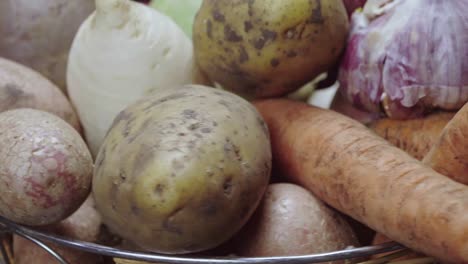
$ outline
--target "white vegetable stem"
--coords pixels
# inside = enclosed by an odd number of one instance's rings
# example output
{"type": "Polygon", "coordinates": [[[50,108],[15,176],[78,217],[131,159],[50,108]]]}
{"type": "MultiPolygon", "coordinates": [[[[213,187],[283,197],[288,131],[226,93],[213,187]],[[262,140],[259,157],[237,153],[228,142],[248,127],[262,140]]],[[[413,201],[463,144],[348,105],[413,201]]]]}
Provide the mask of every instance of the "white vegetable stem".
{"type": "Polygon", "coordinates": [[[129,5],[129,3],[124,0],[97,0],[95,1],[96,5],[96,10],[97,12],[106,13],[111,13],[116,10],[123,10],[122,7],[122,6],[126,6],[127,9],[129,5]]]}
{"type": "Polygon", "coordinates": [[[101,26],[120,27],[124,25],[128,21],[129,17],[129,12],[130,4],[125,0],[96,0],[96,20],[104,20],[102,21],[98,21],[97,25],[101,26]]]}
{"type": "Polygon", "coordinates": [[[96,0],[96,10],[81,26],[75,38],[70,53],[67,73],[68,91],[71,99],[77,110],[84,128],[87,141],[95,157],[108,129],[116,115],[127,106],[147,94],[173,88],[183,84],[190,83],[192,79],[192,60],[193,54],[191,41],[170,18],[147,6],[128,0],[96,0]]]}

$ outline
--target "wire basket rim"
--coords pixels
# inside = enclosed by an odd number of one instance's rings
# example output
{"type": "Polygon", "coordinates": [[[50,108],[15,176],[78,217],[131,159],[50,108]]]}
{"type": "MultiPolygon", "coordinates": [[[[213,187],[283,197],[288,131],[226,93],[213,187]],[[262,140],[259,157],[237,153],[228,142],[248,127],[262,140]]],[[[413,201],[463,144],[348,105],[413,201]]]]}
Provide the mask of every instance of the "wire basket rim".
{"type": "Polygon", "coordinates": [[[287,256],[261,257],[233,257],[229,256],[225,257],[187,256],[159,254],[121,249],[94,243],[86,242],[72,239],[61,236],[41,232],[28,227],[23,226],[0,216],[0,229],[13,233],[23,237],[32,237],[44,241],[55,243],[55,244],[87,252],[110,257],[114,257],[132,260],[154,262],[173,264],[276,264],[280,263],[295,264],[322,263],[321,262],[352,259],[405,249],[404,246],[396,242],[389,242],[376,245],[353,248],[323,253],[303,255],[287,256]]]}

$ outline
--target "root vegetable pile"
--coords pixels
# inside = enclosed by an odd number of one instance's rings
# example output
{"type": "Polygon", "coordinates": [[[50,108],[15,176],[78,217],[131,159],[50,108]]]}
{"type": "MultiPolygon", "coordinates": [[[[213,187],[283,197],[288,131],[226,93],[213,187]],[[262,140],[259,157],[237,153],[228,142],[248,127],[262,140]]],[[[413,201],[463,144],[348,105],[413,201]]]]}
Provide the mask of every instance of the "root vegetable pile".
{"type": "MultiPolygon", "coordinates": [[[[304,0],[284,1],[262,0],[36,0],[0,0],[0,228],[5,220],[62,237],[145,253],[218,257],[271,257],[319,254],[395,241],[408,248],[393,254],[386,253],[354,259],[330,260],[332,264],[355,263],[468,263],[468,15],[467,0],[304,0]]],[[[9,249],[10,263],[53,263],[53,257],[29,240],[15,234],[0,242],[9,249]]],[[[70,263],[142,263],[146,262],[97,255],[43,241],[70,263]]]]}

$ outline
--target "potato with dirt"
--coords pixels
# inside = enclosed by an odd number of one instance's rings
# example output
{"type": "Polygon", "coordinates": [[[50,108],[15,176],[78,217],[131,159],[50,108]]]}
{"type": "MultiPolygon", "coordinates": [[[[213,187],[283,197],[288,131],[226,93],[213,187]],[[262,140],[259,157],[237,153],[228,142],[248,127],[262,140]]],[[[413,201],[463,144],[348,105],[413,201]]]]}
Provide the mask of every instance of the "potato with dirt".
{"type": "Polygon", "coordinates": [[[103,222],[114,232],[145,250],[171,254],[197,252],[213,248],[227,240],[243,226],[258,205],[270,179],[271,165],[271,150],[268,130],[259,114],[251,104],[240,97],[228,92],[198,85],[186,85],[170,91],[150,96],[129,106],[116,117],[97,156],[93,182],[93,192],[97,206],[103,217],[103,222]]]}
{"type": "Polygon", "coordinates": [[[48,112],[57,115],[66,121],[78,131],[82,131],[78,116],[68,99],[58,87],[37,72],[27,67],[12,61],[6,59],[0,58],[0,112],[18,108],[32,108],[48,112]]]}
{"type": "MultiPolygon", "coordinates": [[[[72,239],[89,242],[98,242],[101,228],[101,218],[94,206],[94,201],[90,195],[87,200],[83,203],[79,209],[69,217],[59,223],[39,228],[40,231],[50,233],[72,239]]],[[[58,263],[55,258],[43,249],[32,242],[14,234],[13,242],[14,258],[16,264],[41,264],[58,263]]],[[[93,254],[48,242],[45,243],[62,256],[70,264],[79,264],[83,263],[90,264],[99,264],[103,263],[103,256],[93,254]]]]}
{"type": "MultiPolygon", "coordinates": [[[[246,225],[233,241],[235,254],[248,257],[301,255],[317,253],[324,253],[359,246],[358,240],[351,227],[340,214],[327,206],[308,191],[298,185],[287,183],[276,183],[269,186],[260,206],[246,225]]],[[[335,261],[330,263],[344,263],[344,261],[335,261]]]]}
{"type": "Polygon", "coordinates": [[[196,60],[202,69],[213,82],[217,82],[224,88],[248,98],[255,98],[279,96],[285,95],[298,89],[322,73],[328,71],[338,60],[345,46],[349,26],[348,17],[344,5],[341,0],[320,0],[314,1],[306,0],[284,1],[258,0],[204,0],[200,9],[195,18],[193,30],[194,51],[196,60]]]}
{"type": "Polygon", "coordinates": [[[0,183],[0,215],[21,224],[33,226],[47,225],[61,221],[77,210],[90,193],[93,167],[93,161],[90,153],[84,141],[76,130],[59,117],[43,111],[23,108],[11,110],[0,113],[0,183]]]}

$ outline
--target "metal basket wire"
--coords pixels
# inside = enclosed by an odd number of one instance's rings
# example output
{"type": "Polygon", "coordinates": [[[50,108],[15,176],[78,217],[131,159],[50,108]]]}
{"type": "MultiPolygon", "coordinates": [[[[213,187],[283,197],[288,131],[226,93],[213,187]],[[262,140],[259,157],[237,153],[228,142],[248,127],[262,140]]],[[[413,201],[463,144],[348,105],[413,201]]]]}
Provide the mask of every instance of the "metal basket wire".
{"type": "MultiPolygon", "coordinates": [[[[248,257],[250,258],[229,257],[180,256],[165,255],[140,252],[125,250],[87,242],[79,241],[45,233],[17,224],[0,216],[0,235],[11,234],[15,234],[31,241],[45,250],[55,258],[60,264],[69,264],[60,255],[43,242],[50,242],[59,245],[72,248],[86,252],[105,256],[114,257],[132,260],[173,264],[277,264],[281,263],[288,264],[298,264],[319,263],[338,260],[347,260],[371,256],[377,254],[405,250],[404,246],[394,242],[390,242],[379,245],[354,248],[325,253],[317,254],[294,256],[262,257],[248,257]]],[[[2,242],[1,251],[6,264],[11,264],[9,255],[2,242]]]]}

